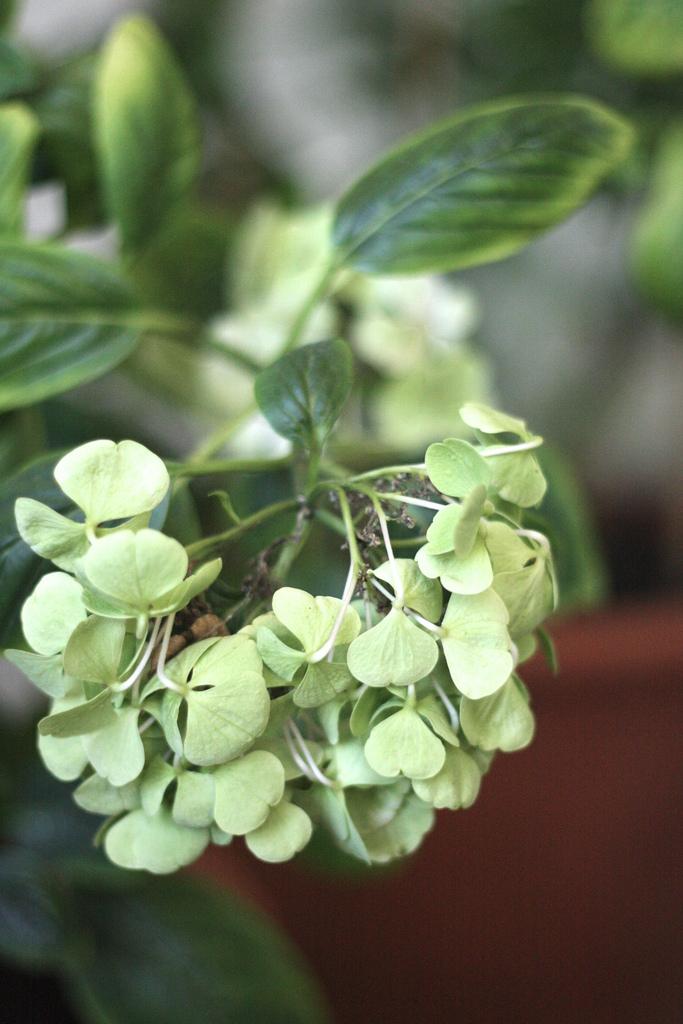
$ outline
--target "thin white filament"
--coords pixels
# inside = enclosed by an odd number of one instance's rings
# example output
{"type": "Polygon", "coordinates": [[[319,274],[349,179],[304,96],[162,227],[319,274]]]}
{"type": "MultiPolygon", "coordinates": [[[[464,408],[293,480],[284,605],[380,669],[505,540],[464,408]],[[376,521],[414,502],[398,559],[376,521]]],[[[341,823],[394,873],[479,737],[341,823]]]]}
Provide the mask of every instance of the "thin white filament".
{"type": "Polygon", "coordinates": [[[439,510],[448,507],[445,503],[440,503],[423,499],[412,497],[391,492],[378,492],[383,500],[392,500],[406,504],[433,510],[439,510]]]}
{"type": "Polygon", "coordinates": [[[158,635],[161,622],[161,618],[157,618],[155,622],[148,642],[141,659],[131,675],[127,679],[111,688],[116,692],[124,692],[135,684],[141,676],[151,657],[158,635]]]}
{"type": "Polygon", "coordinates": [[[459,714],[441,686],[437,681],[434,681],[433,686],[446,711],[452,727],[456,731],[459,727],[459,714]]]}
{"type": "Polygon", "coordinates": [[[175,618],[175,613],[172,613],[167,619],[164,628],[156,673],[159,680],[166,688],[178,693],[182,693],[182,689],[172,680],[168,676],[165,671],[166,658],[170,641],[173,625],[175,618]]]}
{"type": "Polygon", "coordinates": [[[403,586],[401,581],[392,546],[386,519],[378,502],[375,509],[379,522],[388,561],[391,569],[395,594],[395,603],[402,606],[404,595],[403,586]]]}
{"type": "Polygon", "coordinates": [[[333,786],[332,781],[324,775],[318,767],[300,731],[291,717],[288,721],[289,728],[293,737],[297,744],[311,771],[317,780],[322,784],[329,787],[333,786]]]}
{"type": "Polygon", "coordinates": [[[341,599],[341,604],[328,640],[308,659],[312,663],[319,662],[329,655],[332,655],[334,646],[345,616],[354,594],[357,578],[357,571],[353,562],[351,562],[341,599]]]}
{"type": "Polygon", "coordinates": [[[483,457],[492,457],[530,450],[540,447],[543,443],[543,439],[539,437],[526,442],[522,442],[512,445],[501,445],[478,449],[478,453],[483,457]]]}

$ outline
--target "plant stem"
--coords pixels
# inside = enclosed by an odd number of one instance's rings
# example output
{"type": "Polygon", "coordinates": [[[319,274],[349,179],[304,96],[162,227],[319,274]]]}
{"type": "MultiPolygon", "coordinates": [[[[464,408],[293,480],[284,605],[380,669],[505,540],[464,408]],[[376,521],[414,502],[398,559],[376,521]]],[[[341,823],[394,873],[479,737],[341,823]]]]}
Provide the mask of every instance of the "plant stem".
{"type": "Polygon", "coordinates": [[[280,458],[207,460],[194,462],[191,460],[186,463],[168,463],[169,472],[176,478],[202,476],[223,473],[254,472],[278,470],[287,467],[291,462],[291,456],[287,455],[280,458]]]}
{"type": "Polygon", "coordinates": [[[292,325],[279,355],[283,355],[297,347],[300,342],[309,319],[315,308],[325,296],[331,285],[332,280],[337,270],[336,263],[329,263],[311,292],[301,307],[292,325]]]}
{"type": "Polygon", "coordinates": [[[422,476],[427,476],[426,469],[424,464],[406,464],[385,467],[378,469],[365,472],[348,478],[347,483],[351,483],[379,478],[385,476],[394,476],[404,474],[422,476]]]}
{"type": "Polygon", "coordinates": [[[357,542],[353,520],[349,503],[345,491],[340,487],[336,487],[335,490],[337,494],[345,530],[350,553],[353,565],[360,571],[364,565],[357,542]]]}
{"type": "Polygon", "coordinates": [[[194,558],[235,539],[247,531],[267,521],[277,515],[297,508],[300,504],[298,499],[287,499],[272,504],[260,510],[245,518],[239,523],[227,530],[188,545],[186,549],[189,557],[194,558]]]}

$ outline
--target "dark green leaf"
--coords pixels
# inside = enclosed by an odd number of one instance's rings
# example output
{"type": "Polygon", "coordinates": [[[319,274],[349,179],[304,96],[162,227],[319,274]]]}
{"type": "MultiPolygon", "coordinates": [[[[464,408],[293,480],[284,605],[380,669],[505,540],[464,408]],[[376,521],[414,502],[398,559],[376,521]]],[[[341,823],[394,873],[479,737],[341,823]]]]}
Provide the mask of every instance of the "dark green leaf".
{"type": "Polygon", "coordinates": [[[657,308],[677,321],[683,320],[683,187],[683,123],[678,123],[664,135],[655,164],[651,191],[635,231],[633,258],[635,273],[641,289],[657,308]]]}
{"type": "Polygon", "coordinates": [[[75,966],[70,985],[85,1019],[117,1024],[185,1024],[192,1018],[207,1024],[319,1024],[325,1019],[318,995],[295,953],[271,927],[227,895],[187,879],[150,880],[129,891],[78,893],[75,910],[85,932],[83,946],[87,953],[75,966]]]}
{"type": "Polygon", "coordinates": [[[95,64],[95,55],[87,54],[59,64],[47,72],[40,93],[34,101],[34,110],[42,126],[39,150],[42,171],[46,177],[56,178],[65,183],[69,225],[77,227],[89,225],[102,219],[98,177],[91,126],[92,86],[95,64]]]}
{"type": "MultiPolygon", "coordinates": [[[[31,89],[35,83],[35,69],[29,59],[21,51],[4,39],[0,39],[0,101],[25,92],[31,89]]],[[[0,7],[0,20],[2,19],[1,6],[0,7]]]]}
{"type": "Polygon", "coordinates": [[[629,73],[660,77],[683,72],[683,4],[678,0],[592,0],[587,9],[587,23],[590,36],[598,53],[610,64],[629,73]]]}
{"type": "Polygon", "coordinates": [[[9,103],[0,106],[0,235],[7,236],[21,235],[23,229],[24,213],[24,203],[33,151],[38,129],[37,122],[28,108],[20,103],[9,103]]]}
{"type": "Polygon", "coordinates": [[[601,105],[583,98],[557,95],[520,99],[506,99],[472,108],[403,143],[366,174],[340,201],[333,232],[339,262],[372,273],[408,273],[449,270],[500,259],[517,251],[538,234],[562,220],[585,201],[597,185],[621,160],[630,146],[632,132],[626,122],[601,105]]]}
{"type": "Polygon", "coordinates": [[[105,46],[97,75],[95,93],[95,137],[100,160],[109,212],[118,225],[124,252],[141,253],[190,196],[198,172],[200,157],[199,132],[193,100],[171,52],[153,24],[144,17],[135,16],[117,24],[105,46]]]}
{"type": "Polygon", "coordinates": [[[350,393],[352,382],[352,359],[349,347],[341,339],[307,345],[285,355],[258,375],[255,382],[255,395],[259,408],[274,429],[282,436],[309,449],[320,449],[332,429],[350,393]]]}
{"type": "Polygon", "coordinates": [[[63,493],[54,480],[52,472],[59,456],[47,455],[0,483],[0,575],[2,582],[0,589],[0,648],[16,643],[19,635],[19,616],[22,605],[42,574],[53,568],[49,563],[35,555],[18,535],[14,514],[14,505],[17,497],[31,497],[70,517],[75,513],[75,506],[63,493]]]}
{"type": "Polygon", "coordinates": [[[133,323],[132,299],[128,289],[113,268],[89,256],[54,246],[1,242],[0,247],[0,410],[26,405],[66,390],[106,372],[130,354],[139,339],[140,331],[133,323]]]}
{"type": "Polygon", "coordinates": [[[30,967],[53,966],[61,961],[64,951],[65,931],[60,896],[54,880],[39,859],[21,849],[4,849],[0,854],[0,955],[16,961],[21,965],[30,967]]]}

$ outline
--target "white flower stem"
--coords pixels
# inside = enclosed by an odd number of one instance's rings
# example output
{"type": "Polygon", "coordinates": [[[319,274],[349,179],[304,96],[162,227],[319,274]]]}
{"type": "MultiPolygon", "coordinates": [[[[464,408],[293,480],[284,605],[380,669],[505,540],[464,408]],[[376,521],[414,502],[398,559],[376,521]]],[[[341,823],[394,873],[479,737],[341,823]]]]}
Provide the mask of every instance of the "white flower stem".
{"type": "Polygon", "coordinates": [[[178,693],[183,693],[182,689],[172,680],[168,676],[165,671],[166,658],[172,632],[173,625],[175,618],[175,613],[173,613],[167,618],[164,628],[157,667],[156,674],[161,683],[167,688],[178,693]]]}
{"type": "Polygon", "coordinates": [[[405,610],[408,615],[428,631],[438,636],[443,635],[444,631],[442,627],[433,623],[417,612],[412,609],[408,608],[405,610]]]}
{"type": "Polygon", "coordinates": [[[373,586],[376,589],[386,598],[393,604],[395,597],[373,576],[368,576],[368,580],[373,586]]]}
{"type": "Polygon", "coordinates": [[[484,457],[492,457],[530,450],[540,447],[543,443],[543,438],[537,437],[531,440],[511,445],[501,445],[478,449],[478,454],[484,457]]]}
{"type": "Polygon", "coordinates": [[[459,714],[441,686],[437,681],[434,681],[433,686],[446,711],[452,727],[456,731],[459,727],[459,714]]]}
{"type": "Polygon", "coordinates": [[[388,492],[376,491],[377,496],[383,500],[395,501],[409,505],[420,507],[432,510],[440,510],[449,506],[446,504],[408,496],[393,492],[388,492]]]}
{"type": "MultiPolygon", "coordinates": [[[[289,729],[292,737],[297,744],[307,764],[308,768],[318,782],[326,786],[333,787],[333,782],[320,770],[313,757],[307,745],[305,740],[293,719],[290,718],[287,723],[289,729]]],[[[310,777],[309,771],[306,774],[310,777]]]]}
{"type": "Polygon", "coordinates": [[[394,605],[402,606],[404,598],[404,592],[402,582],[398,570],[389,533],[386,517],[382,509],[379,501],[373,496],[372,501],[379,523],[384,545],[386,552],[392,575],[392,580],[395,594],[394,601],[394,605]]]}
{"type": "Polygon", "coordinates": [[[328,640],[307,660],[312,663],[319,662],[329,655],[332,655],[334,646],[345,616],[354,594],[358,573],[353,560],[349,568],[341,600],[341,604],[328,640]]]}
{"type": "Polygon", "coordinates": [[[530,539],[536,542],[548,553],[550,552],[550,544],[548,538],[540,532],[532,529],[517,528],[515,532],[518,536],[530,539]]]}
{"type": "Polygon", "coordinates": [[[139,679],[150,660],[158,635],[161,622],[161,618],[157,618],[154,623],[150,637],[141,659],[132,673],[128,678],[112,687],[115,692],[124,692],[134,685],[139,679]]]}

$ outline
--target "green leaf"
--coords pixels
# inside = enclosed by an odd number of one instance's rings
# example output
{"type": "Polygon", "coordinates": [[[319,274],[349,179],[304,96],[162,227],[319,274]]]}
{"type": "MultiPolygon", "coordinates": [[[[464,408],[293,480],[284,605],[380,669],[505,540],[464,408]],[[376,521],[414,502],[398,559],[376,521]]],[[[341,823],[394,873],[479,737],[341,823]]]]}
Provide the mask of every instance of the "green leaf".
{"type": "Polygon", "coordinates": [[[162,460],[142,445],[134,441],[125,440],[118,443],[108,440],[95,440],[82,445],[65,455],[57,464],[54,471],[55,478],[66,495],[83,510],[88,524],[96,526],[108,520],[125,519],[149,512],[161,502],[167,493],[170,481],[168,472],[162,460]]]}
{"type": "MultiPolygon", "coordinates": [[[[314,654],[329,639],[343,603],[337,598],[325,596],[312,596],[305,591],[289,587],[281,587],[273,594],[272,607],[278,620],[301,644],[306,654],[314,654]]],[[[358,635],[361,626],[358,614],[354,608],[350,607],[346,610],[335,640],[336,645],[348,644],[358,635]]]]}
{"type": "MultiPolygon", "coordinates": [[[[137,532],[124,530],[99,539],[91,546],[82,563],[86,580],[100,593],[120,606],[125,617],[135,613],[146,614],[164,606],[164,596],[181,583],[187,570],[188,560],[185,549],[176,541],[154,530],[143,529],[137,532]]],[[[86,604],[97,612],[96,603],[92,603],[86,590],[86,604]]]]}
{"type": "Polygon", "coordinates": [[[406,780],[401,780],[393,785],[366,789],[350,789],[346,795],[348,809],[352,819],[362,838],[371,862],[383,864],[414,852],[434,823],[434,810],[410,791],[410,783],[406,780]]]}
{"type": "Polygon", "coordinates": [[[125,623],[119,620],[90,616],[80,624],[71,635],[64,652],[64,668],[68,675],[81,680],[108,686],[118,681],[121,659],[126,631],[125,623]]]}
{"type": "Polygon", "coordinates": [[[451,438],[431,445],[427,448],[425,459],[428,476],[435,487],[444,494],[455,497],[464,497],[474,488],[482,485],[487,486],[490,480],[490,471],[486,460],[482,458],[473,446],[461,439],[451,438]]]}
{"type": "Polygon", "coordinates": [[[464,751],[456,748],[451,748],[446,753],[445,761],[440,771],[433,777],[413,782],[414,791],[419,798],[437,809],[446,809],[454,810],[470,807],[476,799],[480,788],[481,774],[474,759],[464,751]]]}
{"type": "Polygon", "coordinates": [[[459,747],[459,739],[457,733],[457,718],[455,726],[451,723],[440,700],[433,694],[429,694],[419,700],[416,706],[416,710],[429,724],[436,735],[450,745],[459,747]]]}
{"type": "Polygon", "coordinates": [[[492,584],[493,574],[490,558],[483,539],[480,535],[476,540],[469,554],[461,558],[453,551],[443,554],[433,554],[431,542],[419,549],[416,555],[417,564],[424,575],[434,579],[439,578],[443,587],[452,593],[467,594],[477,594],[486,590],[492,584]]]}
{"type": "Polygon", "coordinates": [[[352,357],[348,345],[340,339],[309,344],[285,355],[257,375],[255,382],[255,397],[261,411],[276,432],[290,441],[311,451],[320,451],[337,420],[349,396],[352,384],[352,357]]]}
{"type": "Polygon", "coordinates": [[[348,811],[344,790],[334,790],[328,787],[316,786],[306,793],[307,804],[315,818],[330,832],[338,846],[346,853],[369,865],[371,862],[365,844],[348,811]]]}
{"type": "Polygon", "coordinates": [[[215,790],[215,820],[219,827],[228,834],[243,835],[261,826],[269,816],[271,809],[280,802],[284,794],[285,772],[278,758],[266,750],[255,750],[236,760],[221,766],[214,772],[215,790]]]}
{"type": "Polygon", "coordinates": [[[47,656],[63,652],[71,635],[78,625],[85,619],[87,614],[83,601],[83,590],[79,582],[65,572],[47,573],[40,579],[34,590],[24,603],[21,613],[21,619],[25,638],[34,651],[47,656]]]}
{"type": "Polygon", "coordinates": [[[177,787],[172,812],[174,821],[180,825],[193,828],[199,828],[208,827],[213,823],[215,794],[214,779],[212,775],[196,772],[185,771],[178,775],[177,787]]]}
{"type": "Polygon", "coordinates": [[[88,227],[104,220],[101,204],[99,177],[92,136],[92,82],[97,58],[95,53],[90,52],[63,59],[41,68],[41,90],[32,99],[32,106],[41,126],[40,155],[45,165],[46,176],[62,182],[65,186],[69,228],[88,227]]]}
{"type": "Polygon", "coordinates": [[[291,681],[306,659],[305,652],[295,650],[286,644],[268,627],[260,626],[257,630],[256,636],[258,651],[264,662],[277,676],[286,681],[291,681]]]}
{"type": "Polygon", "coordinates": [[[45,694],[53,698],[60,698],[65,696],[74,685],[74,681],[64,673],[62,658],[60,654],[48,657],[20,650],[7,649],[4,653],[5,658],[13,664],[33,683],[45,694]]]}
{"type": "Polygon", "coordinates": [[[176,823],[168,810],[162,806],[152,818],[141,809],[134,810],[111,826],[106,833],[104,844],[107,855],[114,863],[123,868],[145,870],[155,874],[169,874],[191,863],[199,857],[209,843],[208,829],[187,828],[176,823]]]}
{"type": "Polygon", "coordinates": [[[364,748],[365,756],[371,768],[384,777],[392,778],[401,774],[414,779],[428,778],[438,773],[444,763],[445,753],[444,746],[413,708],[406,707],[375,725],[364,748]]]}
{"type": "Polygon", "coordinates": [[[432,637],[412,621],[399,608],[394,608],[375,626],[359,635],[351,644],[348,651],[348,666],[354,677],[369,686],[406,686],[423,678],[434,668],[438,657],[438,645],[432,637]]]}
{"type": "Polygon", "coordinates": [[[5,100],[13,96],[27,92],[34,88],[36,81],[36,70],[32,62],[24,52],[5,39],[0,39],[0,100],[5,100]]]}
{"type": "Polygon", "coordinates": [[[677,0],[592,0],[587,9],[587,25],[590,38],[599,54],[608,63],[617,69],[632,74],[658,77],[680,74],[683,70],[683,9],[677,0]]]}
{"type": "Polygon", "coordinates": [[[385,696],[376,688],[365,688],[353,707],[349,723],[351,734],[355,737],[362,738],[367,735],[374,714],[385,696]]]}
{"type": "Polygon", "coordinates": [[[371,767],[366,758],[363,744],[355,738],[341,740],[329,748],[329,763],[326,768],[326,773],[337,781],[344,788],[352,786],[372,786],[389,784],[391,779],[379,773],[371,767]]]}
{"type": "Polygon", "coordinates": [[[104,690],[90,700],[79,704],[67,710],[57,712],[41,719],[38,724],[38,729],[41,736],[49,736],[61,738],[79,737],[99,730],[116,723],[116,713],[111,702],[111,695],[108,690],[104,690]]]}
{"type": "Polygon", "coordinates": [[[526,698],[513,677],[502,688],[492,695],[479,700],[473,700],[463,697],[460,708],[461,724],[467,738],[472,744],[486,751],[498,749],[509,752],[521,749],[529,745],[533,737],[535,726],[533,714],[530,709],[526,698]]]}
{"type": "Polygon", "coordinates": [[[230,677],[203,691],[192,690],[187,697],[187,722],[184,740],[184,755],[192,763],[200,766],[219,764],[243,753],[264,730],[268,720],[269,702],[268,692],[261,673],[244,671],[238,675],[230,677]]]}
{"type": "Polygon", "coordinates": [[[430,621],[437,622],[441,614],[443,602],[441,588],[435,580],[426,578],[413,559],[400,559],[394,559],[394,567],[387,561],[373,571],[373,575],[387,583],[393,587],[394,579],[394,571],[398,572],[403,592],[403,604],[417,612],[430,621]]]}
{"type": "Polygon", "coordinates": [[[87,255],[55,246],[1,241],[0,246],[0,411],[31,404],[104,374],[123,360],[133,351],[141,334],[132,317],[132,297],[128,288],[114,269],[87,255]]]}
{"type": "MultiPolygon", "coordinates": [[[[34,147],[38,132],[38,124],[30,110],[22,104],[13,103],[0,106],[0,236],[19,236],[23,233],[24,213],[24,201],[27,188],[34,147]]],[[[5,47],[0,41],[0,58],[5,51],[5,47]]]]}
{"type": "Polygon", "coordinates": [[[649,194],[637,221],[633,242],[632,260],[638,284],[645,296],[660,310],[675,321],[683,322],[683,199],[679,182],[683,171],[683,123],[678,121],[664,133],[655,159],[649,194]]]}
{"type": "Polygon", "coordinates": [[[70,972],[69,987],[80,1019],[118,1024],[184,1024],[194,1019],[206,1024],[322,1024],[328,1018],[321,1009],[321,1000],[296,950],[279,933],[272,924],[226,890],[185,877],[166,879],[127,876],[127,886],[79,888],[72,909],[80,934],[90,937],[70,972]]]}
{"type": "Polygon", "coordinates": [[[487,696],[503,686],[513,670],[513,661],[510,652],[510,639],[507,631],[508,613],[502,600],[492,589],[476,595],[466,595],[453,594],[449,601],[442,625],[445,631],[442,643],[451,678],[460,692],[469,697],[475,699],[487,696]]]}
{"type": "Polygon", "coordinates": [[[463,558],[469,555],[473,548],[480,530],[480,522],[486,499],[486,490],[483,485],[474,488],[465,498],[461,506],[461,512],[455,525],[454,536],[454,550],[457,556],[463,558]]]}
{"type": "Polygon", "coordinates": [[[28,851],[8,848],[0,851],[0,955],[26,968],[55,967],[62,962],[67,931],[62,894],[56,881],[42,862],[28,851]]]}
{"type": "Polygon", "coordinates": [[[19,497],[15,505],[15,515],[18,531],[23,541],[35,552],[44,558],[52,561],[59,567],[68,571],[74,571],[78,560],[85,554],[89,546],[85,524],[76,522],[57,512],[48,506],[32,498],[19,497]]]}
{"type": "Polygon", "coordinates": [[[532,631],[551,614],[554,608],[554,588],[549,554],[539,545],[530,546],[506,524],[494,522],[489,524],[486,541],[494,571],[493,588],[505,603],[509,616],[508,630],[512,638],[516,640],[532,631]]]}
{"type": "Polygon", "coordinates": [[[469,109],[404,142],[359,180],[338,204],[334,230],[338,262],[368,273],[419,273],[450,270],[500,259],[518,251],[538,234],[562,220],[586,201],[601,180],[621,161],[631,144],[632,131],[625,122],[602,105],[577,96],[545,96],[498,100],[469,109]]]}
{"type": "MultiPolygon", "coordinates": [[[[62,736],[42,735],[39,728],[38,733],[38,749],[41,757],[47,769],[59,780],[67,782],[76,780],[80,777],[88,762],[80,736],[62,736]]],[[[82,705],[82,695],[76,696],[69,696],[55,700],[52,705],[51,710],[53,716],[82,705]]]]}
{"type": "Polygon", "coordinates": [[[294,690],[293,697],[294,702],[298,707],[305,708],[321,707],[351,687],[354,681],[345,663],[324,660],[309,664],[301,681],[294,690]]]}
{"type": "Polygon", "coordinates": [[[112,786],[108,781],[97,774],[93,774],[78,786],[73,794],[74,800],[79,807],[87,812],[106,816],[117,815],[136,808],[139,804],[138,789],[136,785],[131,784],[121,787],[112,786]]]}
{"type": "Polygon", "coordinates": [[[131,254],[143,251],[159,232],[185,205],[193,193],[201,156],[198,124],[194,103],[173,55],[151,21],[137,15],[121,21],[109,36],[101,56],[95,84],[94,110],[95,134],[108,208],[118,227],[124,252],[131,254]]]}
{"type": "Polygon", "coordinates": [[[138,778],[144,767],[145,761],[145,751],[138,727],[140,708],[129,705],[125,705],[115,711],[113,720],[107,722],[96,731],[92,731],[83,737],[83,744],[89,760],[96,772],[116,787],[124,786],[138,778]]]}
{"type": "Polygon", "coordinates": [[[246,835],[246,844],[252,854],[261,860],[271,863],[279,863],[289,860],[306,846],[312,836],[312,823],[306,811],[284,799],[272,809],[265,822],[258,828],[246,835]]]}
{"type": "Polygon", "coordinates": [[[176,769],[161,755],[157,755],[145,768],[139,781],[140,797],[143,810],[148,816],[153,817],[161,806],[165,793],[169,786],[176,778],[176,769]]]}

